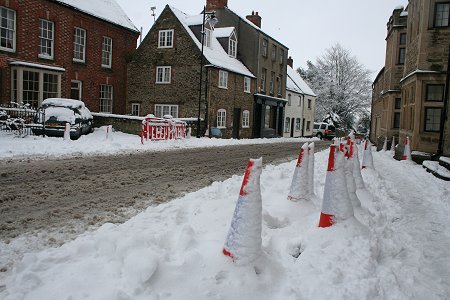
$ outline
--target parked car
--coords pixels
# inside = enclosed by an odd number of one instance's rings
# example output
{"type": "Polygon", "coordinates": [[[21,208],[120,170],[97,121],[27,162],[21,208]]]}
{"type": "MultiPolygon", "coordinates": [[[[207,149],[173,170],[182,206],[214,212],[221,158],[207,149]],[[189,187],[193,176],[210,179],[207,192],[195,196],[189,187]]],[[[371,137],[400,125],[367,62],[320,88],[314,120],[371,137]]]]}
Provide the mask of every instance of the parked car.
{"type": "Polygon", "coordinates": [[[314,123],[313,131],[313,135],[321,139],[329,139],[329,140],[333,139],[336,135],[336,129],[334,125],[322,122],[318,123],[314,123]]]}
{"type": "Polygon", "coordinates": [[[45,135],[50,136],[63,137],[66,126],[66,123],[70,123],[70,139],[78,139],[81,135],[89,133],[93,131],[93,117],[90,111],[85,105],[83,101],[63,98],[48,98],[42,102],[40,110],[43,114],[38,114],[34,122],[38,124],[42,124],[45,126],[33,128],[33,133],[37,135],[42,135],[45,129],[45,135]]]}

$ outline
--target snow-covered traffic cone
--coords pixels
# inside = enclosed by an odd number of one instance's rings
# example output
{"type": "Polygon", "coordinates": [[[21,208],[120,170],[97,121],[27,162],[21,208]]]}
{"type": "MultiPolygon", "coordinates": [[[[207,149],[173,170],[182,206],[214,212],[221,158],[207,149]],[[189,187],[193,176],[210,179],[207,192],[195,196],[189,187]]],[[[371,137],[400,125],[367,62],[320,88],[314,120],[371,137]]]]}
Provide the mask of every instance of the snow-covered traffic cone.
{"type": "Polygon", "coordinates": [[[261,238],[262,228],[262,203],[260,185],[260,177],[262,170],[262,158],[258,159],[250,159],[244,177],[240,191],[240,193],[223,250],[223,254],[230,257],[238,264],[244,264],[249,263],[257,259],[261,252],[262,236],[261,238]]]}
{"type": "Polygon", "coordinates": [[[64,136],[64,140],[66,141],[70,141],[70,127],[71,127],[70,123],[67,122],[65,125],[64,136]]]}
{"type": "Polygon", "coordinates": [[[386,136],[384,142],[382,150],[384,152],[388,151],[387,150],[387,138],[386,136]]]}
{"type": "Polygon", "coordinates": [[[192,137],[191,132],[191,127],[188,127],[186,131],[186,138],[189,139],[192,137]]]}
{"type": "Polygon", "coordinates": [[[361,169],[370,168],[374,168],[372,153],[371,148],[372,147],[370,141],[368,140],[366,140],[364,147],[362,165],[361,169]]]}
{"type": "Polygon", "coordinates": [[[209,131],[210,133],[209,126],[207,126],[206,131],[204,136],[207,137],[209,137],[210,136],[209,131]]]}
{"type": "Polygon", "coordinates": [[[355,180],[356,188],[358,189],[362,189],[365,187],[361,172],[361,169],[359,157],[359,152],[358,147],[354,141],[352,142],[352,146],[353,158],[352,156],[353,164],[353,176],[355,180]]]}
{"type": "Polygon", "coordinates": [[[402,159],[402,160],[406,160],[410,161],[412,160],[410,148],[409,143],[409,137],[406,137],[404,148],[402,159]]]}
{"type": "Polygon", "coordinates": [[[308,143],[305,143],[301,148],[298,158],[292,181],[289,194],[288,199],[292,201],[297,201],[301,199],[305,200],[309,199],[309,180],[308,178],[309,174],[308,169],[309,165],[308,152],[308,143]]]}
{"type": "Polygon", "coordinates": [[[325,182],[324,192],[321,212],[319,224],[319,227],[327,227],[331,226],[339,220],[344,220],[354,215],[353,208],[348,195],[346,180],[343,167],[345,158],[342,152],[337,151],[337,145],[330,145],[330,152],[328,162],[328,167],[325,182]]]}
{"type": "Polygon", "coordinates": [[[395,142],[395,136],[393,136],[390,150],[393,155],[395,155],[395,145],[396,147],[395,142]]]}
{"type": "Polygon", "coordinates": [[[309,195],[312,196],[314,195],[314,172],[315,146],[314,142],[313,142],[308,145],[308,181],[309,195]]]}
{"type": "Polygon", "coordinates": [[[113,132],[112,128],[112,125],[108,125],[106,129],[106,140],[112,140],[112,133],[113,135],[112,130],[113,132]]]}

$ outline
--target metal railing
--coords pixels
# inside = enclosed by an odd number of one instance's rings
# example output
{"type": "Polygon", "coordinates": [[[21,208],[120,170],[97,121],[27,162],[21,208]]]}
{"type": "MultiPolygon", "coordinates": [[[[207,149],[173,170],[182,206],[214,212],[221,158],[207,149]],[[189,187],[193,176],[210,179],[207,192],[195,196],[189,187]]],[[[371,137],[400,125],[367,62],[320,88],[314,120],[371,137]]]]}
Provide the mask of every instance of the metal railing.
{"type": "Polygon", "coordinates": [[[8,104],[0,104],[0,131],[11,132],[19,136],[23,137],[29,135],[34,135],[34,129],[42,128],[45,124],[37,123],[39,119],[40,120],[44,120],[44,114],[43,110],[38,110],[31,108],[27,105],[20,105],[16,103],[12,103],[8,104]]]}

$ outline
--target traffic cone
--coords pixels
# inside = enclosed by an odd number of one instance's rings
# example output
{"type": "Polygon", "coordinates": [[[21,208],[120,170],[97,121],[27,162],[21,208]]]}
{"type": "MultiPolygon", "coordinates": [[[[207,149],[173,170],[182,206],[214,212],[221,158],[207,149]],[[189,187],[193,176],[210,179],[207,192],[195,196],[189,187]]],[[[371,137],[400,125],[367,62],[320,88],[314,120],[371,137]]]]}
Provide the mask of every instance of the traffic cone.
{"type": "Polygon", "coordinates": [[[305,143],[301,148],[298,158],[292,181],[289,194],[288,196],[288,200],[297,201],[301,199],[308,200],[310,195],[309,188],[309,173],[308,169],[309,165],[308,152],[308,143],[305,143]]]}
{"type": "Polygon", "coordinates": [[[387,138],[386,136],[384,142],[382,150],[384,152],[388,151],[387,150],[387,138]]]}
{"type": "Polygon", "coordinates": [[[373,161],[373,159],[371,149],[371,144],[369,140],[366,140],[363,153],[362,168],[362,169],[369,168],[374,168],[373,161]]]}
{"type": "Polygon", "coordinates": [[[325,182],[324,192],[321,212],[319,224],[319,227],[328,227],[340,220],[344,220],[350,217],[354,214],[352,205],[350,201],[347,189],[346,178],[344,172],[344,157],[343,153],[336,151],[337,145],[331,145],[328,163],[328,167],[325,182]]]}
{"type": "Polygon", "coordinates": [[[63,139],[66,141],[70,141],[70,123],[66,122],[68,123],[65,124],[64,137],[63,139]]]}
{"type": "Polygon", "coordinates": [[[393,136],[390,150],[395,156],[395,145],[396,147],[395,142],[395,136],[393,136]]]}
{"type": "Polygon", "coordinates": [[[112,139],[112,125],[108,125],[106,129],[106,140],[108,140],[112,139]]]}
{"type": "Polygon", "coordinates": [[[359,152],[358,147],[354,141],[352,143],[352,148],[353,156],[352,161],[353,159],[353,176],[355,180],[356,188],[358,189],[362,189],[365,187],[361,172],[361,169],[359,157],[359,152]]]}
{"type": "Polygon", "coordinates": [[[312,196],[314,195],[314,168],[315,150],[315,146],[314,142],[313,142],[308,145],[308,181],[309,195],[312,196]]]}
{"type": "Polygon", "coordinates": [[[410,161],[412,160],[411,155],[411,153],[409,143],[409,137],[406,137],[405,145],[404,146],[404,150],[402,158],[402,160],[406,160],[410,161]]]}
{"type": "Polygon", "coordinates": [[[249,263],[257,259],[261,252],[262,236],[261,238],[262,228],[262,205],[260,185],[260,177],[262,170],[262,158],[258,159],[250,159],[244,177],[240,191],[240,193],[223,250],[223,254],[230,257],[238,264],[244,264],[249,263]]]}

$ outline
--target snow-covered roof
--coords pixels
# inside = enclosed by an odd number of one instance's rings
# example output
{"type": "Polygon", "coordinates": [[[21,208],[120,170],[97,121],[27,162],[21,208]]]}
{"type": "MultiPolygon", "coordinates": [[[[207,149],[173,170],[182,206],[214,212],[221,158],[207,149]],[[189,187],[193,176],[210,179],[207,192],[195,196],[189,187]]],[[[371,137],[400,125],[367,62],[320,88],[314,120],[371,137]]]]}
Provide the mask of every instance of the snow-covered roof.
{"type": "Polygon", "coordinates": [[[316,95],[303,79],[294,69],[289,66],[287,68],[287,73],[288,77],[287,78],[286,89],[296,92],[316,97],[316,95]]]}
{"type": "MultiPolygon", "coordinates": [[[[203,53],[205,58],[209,62],[209,66],[211,66],[223,69],[246,76],[250,77],[255,78],[255,77],[242,62],[235,58],[229,55],[223,48],[219,42],[215,33],[213,33],[213,38],[211,38],[211,43],[210,47],[204,47],[203,53]]],[[[189,26],[197,25],[201,25],[203,19],[201,15],[196,15],[192,16],[188,15],[181,11],[173,7],[169,6],[171,10],[181,23],[184,27],[192,39],[199,49],[203,46],[189,26]]]]}
{"type": "Polygon", "coordinates": [[[115,0],[56,0],[60,3],[71,7],[75,9],[104,20],[109,22],[123,27],[136,32],[140,32],[139,31],[128,17],[123,10],[115,0]]]}
{"type": "Polygon", "coordinates": [[[217,38],[228,37],[230,37],[233,32],[236,29],[233,27],[224,27],[220,28],[215,28],[214,32],[214,36],[217,38]]]}
{"type": "Polygon", "coordinates": [[[47,105],[58,106],[74,108],[81,109],[85,108],[85,103],[79,100],[78,100],[63,98],[46,98],[42,103],[42,105],[47,105]]]}
{"type": "Polygon", "coordinates": [[[61,67],[52,66],[34,63],[27,62],[21,61],[12,61],[8,63],[11,65],[18,66],[22,66],[36,68],[45,69],[60,72],[65,72],[65,68],[61,67]]]}

